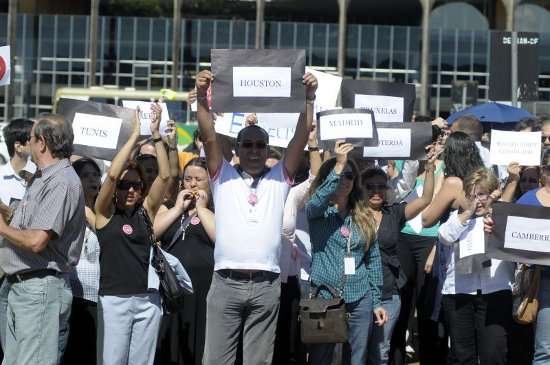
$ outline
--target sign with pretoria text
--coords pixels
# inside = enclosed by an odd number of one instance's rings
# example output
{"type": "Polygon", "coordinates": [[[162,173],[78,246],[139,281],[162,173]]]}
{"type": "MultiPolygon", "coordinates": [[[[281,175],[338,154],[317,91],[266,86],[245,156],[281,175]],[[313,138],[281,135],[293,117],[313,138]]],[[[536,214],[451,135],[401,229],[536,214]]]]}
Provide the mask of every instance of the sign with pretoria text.
{"type": "Polygon", "coordinates": [[[133,119],[135,115],[135,110],[119,107],[114,105],[69,99],[61,99],[58,105],[58,112],[64,116],[67,122],[71,124],[74,136],[74,154],[77,155],[96,158],[106,160],[112,160],[117,153],[127,140],[132,131],[133,119]]]}
{"type": "Polygon", "coordinates": [[[345,108],[365,108],[373,111],[377,122],[410,122],[412,118],[416,93],[414,85],[400,83],[396,83],[368,80],[343,80],[342,85],[342,106],[345,108]]]}
{"type": "Polygon", "coordinates": [[[375,125],[375,118],[372,111],[364,109],[341,109],[337,110],[331,110],[318,113],[318,136],[324,148],[331,148],[336,140],[343,139],[350,143],[352,143],[356,146],[376,146],[378,143],[377,131],[375,125]]]}
{"type": "Polygon", "coordinates": [[[493,204],[492,216],[494,221],[493,233],[488,235],[487,253],[490,257],[502,260],[532,264],[550,265],[550,208],[498,202],[493,204]]]}
{"type": "Polygon", "coordinates": [[[432,139],[432,130],[431,123],[426,123],[422,122],[416,123],[380,123],[376,122],[376,128],[378,136],[378,146],[364,147],[363,157],[367,158],[378,159],[397,159],[426,160],[426,155],[425,147],[431,143],[432,139]]]}
{"type": "Polygon", "coordinates": [[[302,80],[305,70],[305,50],[286,50],[214,49],[211,52],[212,71],[215,76],[212,85],[212,111],[220,113],[233,112],[298,113],[305,109],[305,90],[302,80]]]}

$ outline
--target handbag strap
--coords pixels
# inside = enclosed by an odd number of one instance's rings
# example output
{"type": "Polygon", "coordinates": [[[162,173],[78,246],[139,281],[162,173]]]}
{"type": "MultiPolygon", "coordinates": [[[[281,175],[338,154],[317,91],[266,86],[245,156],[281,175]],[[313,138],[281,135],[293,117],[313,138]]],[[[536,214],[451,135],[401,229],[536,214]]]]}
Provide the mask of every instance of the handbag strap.
{"type": "Polygon", "coordinates": [[[138,212],[142,217],[145,222],[145,227],[147,231],[151,246],[156,244],[159,245],[155,237],[153,229],[153,225],[145,208],[141,205],[138,209],[139,209],[138,212]]]}
{"type": "Polygon", "coordinates": [[[183,234],[182,241],[185,237],[185,233],[192,219],[195,217],[196,213],[193,213],[185,218],[185,219],[182,217],[181,223],[177,230],[173,236],[170,243],[169,244],[164,250],[169,251],[174,245],[180,236],[181,235],[183,234]]]}

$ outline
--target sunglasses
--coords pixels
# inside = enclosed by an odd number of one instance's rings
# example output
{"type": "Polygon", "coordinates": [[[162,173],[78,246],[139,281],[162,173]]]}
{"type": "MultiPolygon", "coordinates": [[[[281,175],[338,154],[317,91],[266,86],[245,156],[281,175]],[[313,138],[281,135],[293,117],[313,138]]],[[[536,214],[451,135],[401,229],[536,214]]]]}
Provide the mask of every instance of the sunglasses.
{"type": "Polygon", "coordinates": [[[250,149],[254,147],[257,149],[265,149],[267,146],[268,145],[264,142],[255,142],[245,141],[241,143],[241,148],[250,149]]]}
{"type": "Polygon", "coordinates": [[[386,191],[388,188],[389,187],[385,184],[366,184],[366,189],[370,191],[386,191]]]}
{"type": "Polygon", "coordinates": [[[143,183],[134,181],[132,181],[122,180],[118,182],[117,187],[118,189],[126,191],[132,188],[137,191],[138,190],[142,190],[143,188],[143,183]]]}
{"type": "Polygon", "coordinates": [[[351,171],[347,171],[342,174],[343,177],[349,180],[353,180],[355,179],[355,175],[351,171]]]}
{"type": "Polygon", "coordinates": [[[541,143],[545,143],[549,138],[550,140],[550,136],[541,136],[541,143]]]}

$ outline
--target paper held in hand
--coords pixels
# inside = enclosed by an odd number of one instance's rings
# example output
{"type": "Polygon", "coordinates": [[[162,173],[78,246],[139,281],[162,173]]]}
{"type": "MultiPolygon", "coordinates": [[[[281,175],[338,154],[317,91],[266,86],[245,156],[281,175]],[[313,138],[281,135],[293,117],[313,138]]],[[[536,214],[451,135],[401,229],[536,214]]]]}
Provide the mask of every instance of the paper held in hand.
{"type": "Polygon", "coordinates": [[[468,223],[473,226],[472,230],[465,237],[459,241],[459,258],[462,258],[474,255],[481,254],[485,254],[485,241],[484,230],[483,217],[478,217],[472,220],[468,223]]]}
{"type": "Polygon", "coordinates": [[[330,147],[335,140],[344,139],[348,142],[352,143],[356,146],[372,146],[378,144],[377,132],[374,121],[374,116],[372,111],[364,109],[342,109],[338,110],[331,110],[322,112],[318,114],[318,136],[319,140],[326,148],[330,147]]]}
{"type": "MultiPolygon", "coordinates": [[[[140,134],[144,136],[148,136],[152,134],[150,129],[152,109],[151,111],[152,102],[148,102],[132,100],[122,100],[123,107],[133,109],[137,109],[139,106],[140,128],[140,134]]],[[[161,120],[159,131],[162,135],[166,135],[167,123],[170,119],[169,114],[166,103],[159,103],[162,109],[161,120]]]]}
{"type": "Polygon", "coordinates": [[[541,132],[523,132],[509,131],[491,130],[490,160],[492,165],[507,165],[513,162],[517,162],[521,166],[539,166],[541,162],[541,132]]]}

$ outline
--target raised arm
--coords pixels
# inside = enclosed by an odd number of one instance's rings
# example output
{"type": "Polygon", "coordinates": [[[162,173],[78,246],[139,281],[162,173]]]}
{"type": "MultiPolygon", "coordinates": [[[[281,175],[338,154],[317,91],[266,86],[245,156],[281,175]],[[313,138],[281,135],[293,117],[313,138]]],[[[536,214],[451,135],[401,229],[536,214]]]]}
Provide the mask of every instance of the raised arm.
{"type": "Polygon", "coordinates": [[[217,139],[212,116],[209,109],[207,99],[207,91],[211,84],[213,77],[212,73],[207,70],[203,70],[196,76],[197,102],[197,115],[199,130],[205,151],[207,164],[210,177],[214,177],[221,167],[223,159],[222,148],[220,143],[217,139]]]}
{"type": "Polygon", "coordinates": [[[501,201],[513,203],[515,199],[517,190],[519,183],[521,171],[519,164],[514,162],[509,165],[507,169],[508,173],[508,179],[507,181],[501,197],[501,201]]]}
{"type": "Polygon", "coordinates": [[[447,177],[444,182],[440,190],[433,200],[431,205],[422,213],[422,223],[423,227],[430,227],[436,224],[445,213],[453,204],[462,191],[462,180],[457,177],[447,177]]]}
{"type": "Polygon", "coordinates": [[[108,223],[114,211],[114,208],[112,200],[116,187],[116,183],[122,173],[135,145],[136,144],[140,134],[140,130],[139,111],[136,111],[133,121],[133,129],[131,134],[127,141],[114,158],[106,178],[102,185],[95,202],[96,224],[96,229],[101,229],[108,223]]]}
{"type": "Polygon", "coordinates": [[[144,207],[147,211],[152,222],[153,221],[158,210],[163,201],[170,175],[170,170],[168,156],[162,139],[159,130],[162,110],[159,104],[152,104],[152,115],[151,128],[152,136],[156,152],[159,170],[159,174],[155,179],[144,202],[144,207]]]}
{"type": "Polygon", "coordinates": [[[313,123],[309,135],[307,144],[308,144],[309,155],[310,167],[310,176],[317,176],[319,170],[322,163],[322,160],[318,145],[316,123],[313,123]]]}
{"type": "Polygon", "coordinates": [[[293,178],[299,168],[303,157],[303,152],[306,145],[313,121],[313,105],[315,98],[315,93],[318,85],[317,80],[311,73],[306,73],[303,78],[303,82],[306,87],[306,104],[305,113],[301,114],[293,137],[288,146],[284,159],[284,166],[288,175],[293,178]]]}
{"type": "Polygon", "coordinates": [[[433,147],[428,154],[428,159],[425,165],[425,179],[423,188],[423,192],[422,196],[410,202],[405,208],[404,212],[406,220],[411,220],[423,211],[431,202],[433,197],[434,189],[434,179],[435,161],[438,155],[433,147]]]}
{"type": "Polygon", "coordinates": [[[196,203],[197,215],[201,222],[207,234],[211,241],[215,242],[215,224],[214,213],[208,208],[208,204],[209,196],[205,191],[199,189],[198,193],[198,197],[196,203]]]}

